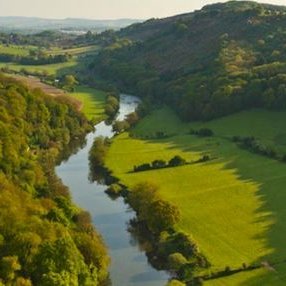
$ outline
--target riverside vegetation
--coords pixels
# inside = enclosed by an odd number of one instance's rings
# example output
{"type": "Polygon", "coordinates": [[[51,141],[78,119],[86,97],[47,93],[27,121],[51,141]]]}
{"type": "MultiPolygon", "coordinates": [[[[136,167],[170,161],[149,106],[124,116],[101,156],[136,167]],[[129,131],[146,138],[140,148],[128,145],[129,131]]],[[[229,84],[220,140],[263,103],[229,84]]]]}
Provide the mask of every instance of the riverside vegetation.
{"type": "MultiPolygon", "coordinates": [[[[208,5],[201,10],[164,19],[152,19],[140,24],[133,25],[117,33],[117,37],[122,39],[121,43],[112,43],[95,56],[87,71],[96,76],[95,84],[113,84],[122,90],[139,95],[148,108],[144,118],[131,128],[126,122],[115,123],[114,128],[118,132],[106,154],[105,165],[119,181],[116,186],[122,184],[129,189],[131,195],[143,182],[158,186],[158,194],[162,200],[170,203],[178,209],[181,218],[172,226],[173,231],[190,235],[192,242],[208,263],[195,267],[190,263],[191,257],[175,255],[182,262],[173,277],[188,285],[202,283],[209,285],[285,285],[285,253],[282,242],[285,231],[285,213],[282,202],[285,198],[285,140],[284,136],[285,108],[285,74],[284,31],[286,20],[286,8],[245,1],[232,1],[222,4],[208,5]],[[146,172],[130,172],[133,167],[160,160],[167,161],[178,155],[189,162],[198,160],[207,154],[216,160],[184,165],[178,168],[151,169],[146,172]],[[201,130],[208,130],[208,135],[199,134],[201,130]]],[[[113,187],[117,193],[119,187],[113,187]]],[[[172,264],[164,266],[170,269],[172,264]]],[[[160,241],[160,235],[155,240],[160,241]]]]}
{"type": "Polygon", "coordinates": [[[93,227],[88,213],[80,209],[73,204],[67,189],[55,175],[54,168],[58,157],[74,138],[80,138],[92,128],[83,115],[78,112],[74,106],[60,98],[54,99],[39,90],[30,90],[22,84],[10,78],[0,75],[1,108],[0,149],[0,183],[1,187],[0,228],[0,285],[96,285],[107,278],[107,269],[109,261],[105,247],[100,236],[93,227]]]}
{"type": "MultiPolygon", "coordinates": [[[[52,82],[58,77],[63,78],[67,74],[73,74],[82,83],[87,83],[114,94],[117,89],[138,95],[143,101],[139,109],[124,120],[114,122],[113,127],[116,135],[111,141],[103,138],[97,139],[90,153],[91,165],[91,175],[97,174],[99,165],[108,176],[110,193],[123,195],[138,215],[130,224],[130,230],[148,237],[149,241],[146,252],[152,264],[159,268],[170,269],[174,279],[168,284],[177,285],[285,285],[286,275],[284,236],[286,230],[285,195],[285,170],[286,138],[285,134],[286,106],[285,38],[286,8],[246,1],[231,1],[223,4],[206,5],[202,10],[163,19],[151,19],[146,22],[132,25],[118,32],[108,31],[95,35],[91,33],[71,39],[66,36],[59,43],[59,54],[63,54],[63,47],[79,49],[89,45],[95,49],[89,53],[76,53],[66,62],[54,65],[31,66],[16,63],[2,64],[6,71],[13,70],[39,76],[45,80],[52,82]],[[175,168],[156,168],[176,157],[195,164],[182,164],[175,168]],[[144,172],[132,172],[133,167],[153,163],[157,167],[144,172]]],[[[28,48],[20,57],[28,57],[32,48],[42,42],[45,49],[49,50],[61,36],[51,32],[32,36],[13,37],[1,36],[1,42],[16,53],[21,44],[28,48]]],[[[29,276],[10,257],[22,256],[18,253],[9,255],[5,265],[16,265],[8,279],[23,281],[37,279],[29,276]]],[[[108,107],[101,105],[112,118],[116,112],[116,96],[106,100],[108,107]]],[[[49,281],[69,278],[52,274],[49,281]]],[[[69,230],[76,224],[73,220],[69,225],[62,226],[69,230]]],[[[18,128],[25,128],[15,119],[18,128]]],[[[26,180],[21,177],[18,184],[26,180]]],[[[56,206],[63,205],[55,201],[56,206]]],[[[58,54],[49,52],[54,57],[58,54]]]]}

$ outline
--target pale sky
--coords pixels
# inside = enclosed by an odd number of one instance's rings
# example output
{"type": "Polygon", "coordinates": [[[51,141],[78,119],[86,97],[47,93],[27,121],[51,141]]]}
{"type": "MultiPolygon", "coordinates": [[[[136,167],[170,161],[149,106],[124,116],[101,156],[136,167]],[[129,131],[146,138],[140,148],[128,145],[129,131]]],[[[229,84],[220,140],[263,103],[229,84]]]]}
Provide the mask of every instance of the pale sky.
{"type": "MultiPolygon", "coordinates": [[[[159,18],[177,14],[189,12],[198,9],[207,4],[218,2],[227,2],[224,0],[157,0],[0,0],[0,16],[33,16],[47,18],[79,18],[102,19],[131,18],[146,19],[154,17],[159,18]]],[[[258,2],[282,5],[286,5],[286,0],[262,0],[258,2]]]]}

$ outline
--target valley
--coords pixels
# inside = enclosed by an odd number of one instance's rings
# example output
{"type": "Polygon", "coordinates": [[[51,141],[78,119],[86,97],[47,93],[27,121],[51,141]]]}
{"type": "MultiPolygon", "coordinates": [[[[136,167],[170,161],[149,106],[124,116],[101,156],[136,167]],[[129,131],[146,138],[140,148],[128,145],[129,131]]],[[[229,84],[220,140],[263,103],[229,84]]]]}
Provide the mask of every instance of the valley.
{"type": "Polygon", "coordinates": [[[144,21],[124,19],[104,22],[105,26],[90,29],[96,22],[61,20],[47,23],[49,30],[30,26],[28,19],[26,32],[0,23],[6,27],[0,35],[0,285],[33,285],[54,286],[58,285],[171,286],[195,285],[218,286],[286,285],[286,251],[284,244],[286,229],[285,193],[286,179],[286,55],[285,51],[286,7],[247,1],[230,1],[210,5],[189,13],[163,18],[154,18],[144,21]],[[77,30],[84,26],[84,33],[67,33],[54,26],[72,23],[77,30]]]}

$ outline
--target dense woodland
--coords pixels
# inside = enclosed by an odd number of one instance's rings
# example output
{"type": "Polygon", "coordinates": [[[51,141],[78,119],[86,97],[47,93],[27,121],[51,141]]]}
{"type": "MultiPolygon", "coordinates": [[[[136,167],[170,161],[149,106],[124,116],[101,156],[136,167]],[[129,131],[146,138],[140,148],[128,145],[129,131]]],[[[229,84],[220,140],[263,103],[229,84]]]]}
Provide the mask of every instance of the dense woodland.
{"type": "Polygon", "coordinates": [[[1,75],[0,80],[0,187],[0,285],[96,285],[107,278],[107,268],[109,261],[106,250],[101,238],[92,226],[89,214],[75,206],[72,202],[67,189],[56,176],[54,169],[56,159],[68,146],[73,139],[82,137],[91,127],[83,115],[64,99],[49,97],[39,90],[30,90],[19,82],[1,75]]]}
{"type": "Polygon", "coordinates": [[[207,120],[252,107],[264,107],[269,109],[280,110],[286,108],[286,62],[285,45],[286,7],[281,7],[242,1],[233,1],[222,4],[217,4],[206,6],[200,11],[164,19],[153,19],[141,24],[134,24],[111,36],[115,40],[97,56],[89,66],[89,73],[93,73],[103,80],[113,83],[122,90],[139,95],[146,100],[161,103],[166,103],[175,108],[183,119],[202,119],[207,120]]]}

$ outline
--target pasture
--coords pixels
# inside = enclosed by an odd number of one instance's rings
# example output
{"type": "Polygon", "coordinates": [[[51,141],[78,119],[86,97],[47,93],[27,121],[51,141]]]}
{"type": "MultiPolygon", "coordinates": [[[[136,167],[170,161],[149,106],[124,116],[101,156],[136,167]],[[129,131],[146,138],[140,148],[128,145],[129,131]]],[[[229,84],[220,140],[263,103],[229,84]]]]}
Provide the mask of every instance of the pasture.
{"type": "Polygon", "coordinates": [[[32,50],[37,49],[36,47],[32,46],[27,46],[9,45],[5,45],[1,44],[0,47],[0,54],[16,55],[23,56],[28,56],[31,49],[32,50]]]}
{"type": "Polygon", "coordinates": [[[171,110],[166,108],[154,112],[139,123],[132,133],[140,138],[132,138],[125,132],[114,139],[106,160],[106,164],[121,181],[129,187],[141,181],[151,181],[157,184],[163,197],[177,205],[181,211],[181,221],[177,227],[191,235],[212,265],[209,272],[223,271],[227,265],[232,269],[240,268],[243,263],[247,265],[258,265],[262,262],[266,262],[273,266],[274,270],[263,268],[253,271],[244,272],[220,279],[207,281],[206,285],[286,285],[285,270],[286,248],[284,247],[286,228],[286,210],[284,206],[286,199],[286,164],[238,148],[229,138],[235,135],[259,137],[262,141],[277,146],[281,151],[285,150],[284,134],[284,128],[286,120],[286,112],[272,112],[260,110],[245,111],[231,116],[205,123],[182,123],[171,110]],[[135,173],[130,173],[134,165],[138,165],[158,159],[168,160],[175,155],[179,155],[188,160],[195,160],[204,154],[208,154],[217,159],[204,163],[196,164],[179,167],[135,173]],[[201,138],[188,134],[190,128],[200,128],[209,127],[215,132],[215,137],[201,138]],[[155,139],[154,134],[160,130],[171,137],[164,139],[155,139]]]}
{"type": "Polygon", "coordinates": [[[98,46],[92,45],[91,46],[87,46],[71,48],[66,49],[58,48],[54,48],[47,50],[47,53],[51,55],[59,55],[63,54],[76,55],[87,54],[96,52],[98,50],[98,46]]]}
{"type": "Polygon", "coordinates": [[[88,119],[95,119],[96,121],[104,119],[105,110],[104,109],[106,96],[104,92],[97,90],[93,88],[82,86],[77,86],[75,92],[69,94],[75,99],[83,103],[82,110],[82,112],[85,114],[88,119]]]}
{"type": "Polygon", "coordinates": [[[44,65],[22,65],[14,63],[0,63],[0,68],[7,68],[12,71],[15,72],[27,71],[29,73],[39,73],[58,76],[66,74],[67,70],[69,70],[75,68],[78,62],[74,60],[63,63],[52,64],[44,65]]]}

